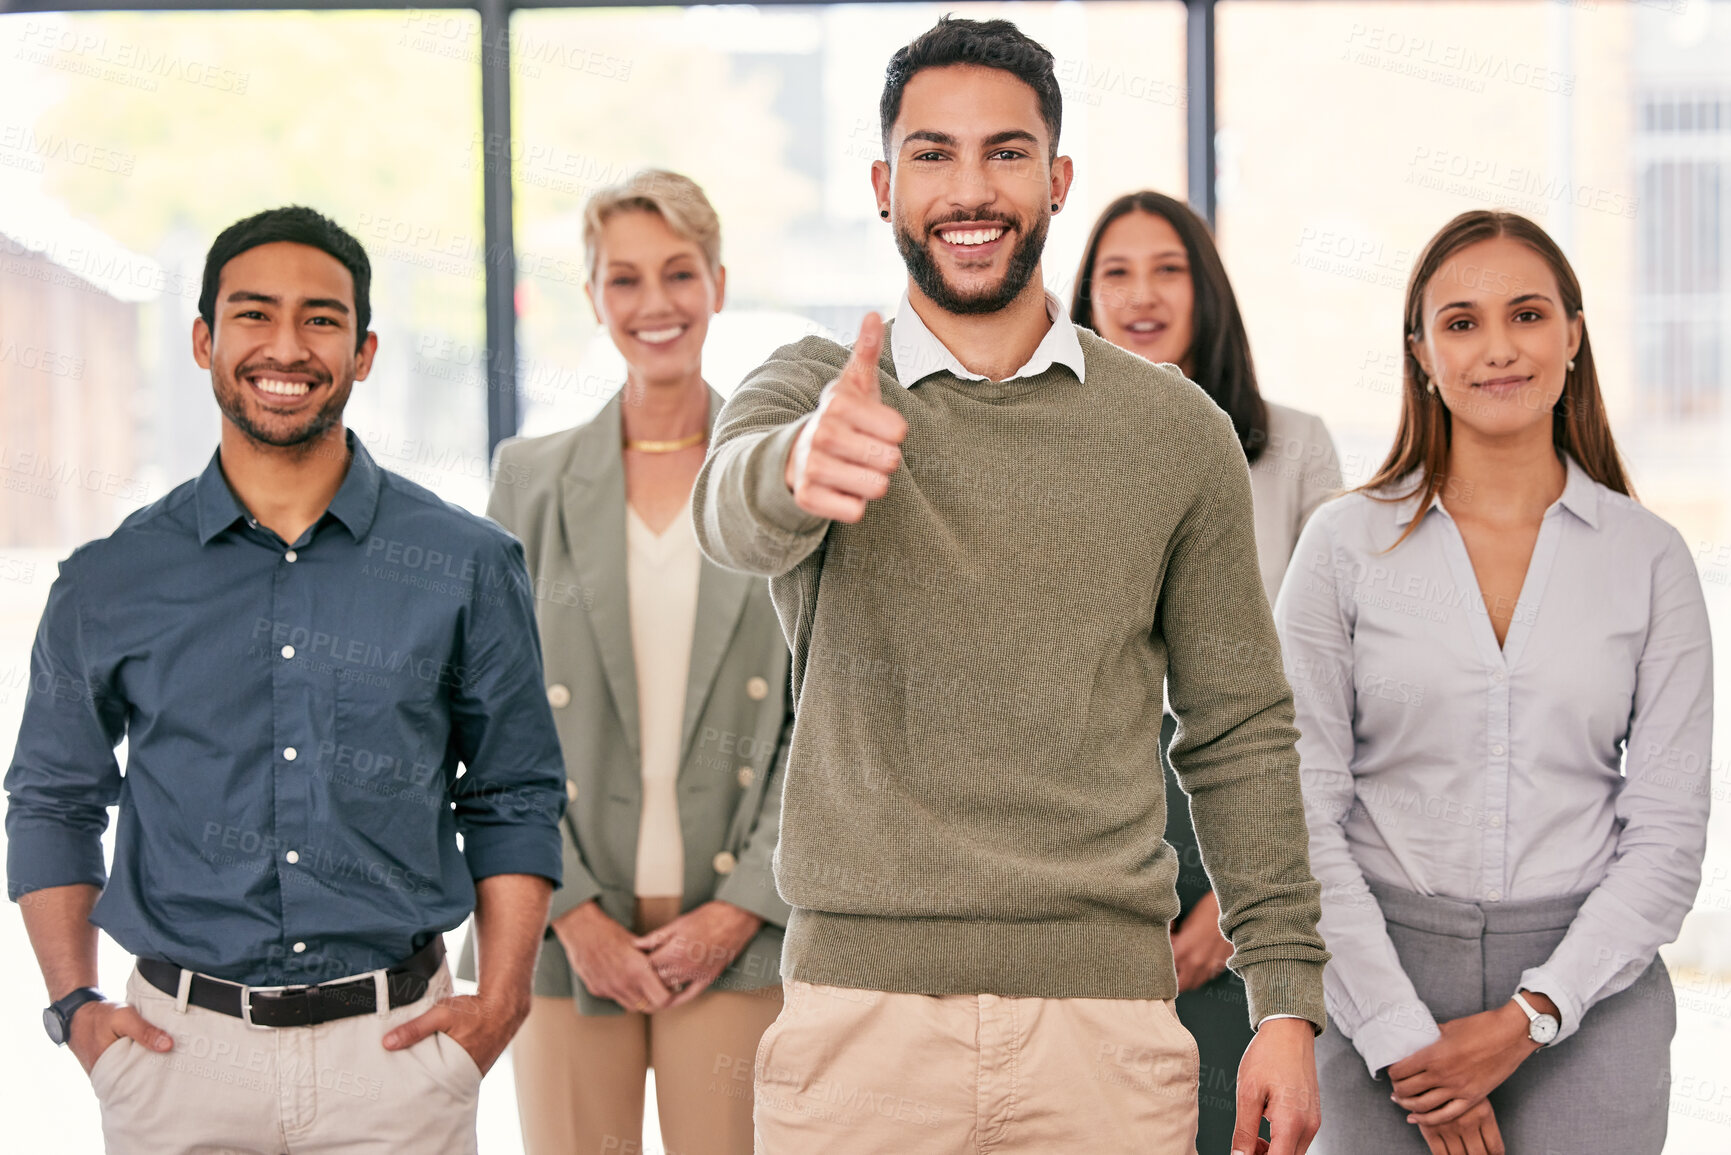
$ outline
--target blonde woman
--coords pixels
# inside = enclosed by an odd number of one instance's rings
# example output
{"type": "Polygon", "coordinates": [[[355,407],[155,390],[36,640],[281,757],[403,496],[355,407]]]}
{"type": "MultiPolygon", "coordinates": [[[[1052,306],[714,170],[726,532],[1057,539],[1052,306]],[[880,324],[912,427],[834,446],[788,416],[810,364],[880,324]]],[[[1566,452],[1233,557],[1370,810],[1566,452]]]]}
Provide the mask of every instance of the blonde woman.
{"type": "Polygon", "coordinates": [[[701,557],[693,532],[689,497],[721,399],[701,377],[702,348],[710,319],[723,305],[719,220],[698,185],[678,174],[648,170],[591,198],[584,215],[590,301],[628,366],[626,385],[590,423],[564,432],[502,445],[488,513],[523,541],[539,595],[539,629],[568,778],[564,842],[565,884],[555,895],[536,978],[534,1007],[513,1045],[513,1065],[528,1155],[640,1150],[647,1069],[654,1068],[662,1135],[670,1151],[747,1154],[752,1148],[752,1067],[759,1037],[781,1009],[779,953],[787,909],[776,892],[770,868],[779,828],[779,766],[790,721],[787,649],[763,580],[723,570],[701,557]]]}

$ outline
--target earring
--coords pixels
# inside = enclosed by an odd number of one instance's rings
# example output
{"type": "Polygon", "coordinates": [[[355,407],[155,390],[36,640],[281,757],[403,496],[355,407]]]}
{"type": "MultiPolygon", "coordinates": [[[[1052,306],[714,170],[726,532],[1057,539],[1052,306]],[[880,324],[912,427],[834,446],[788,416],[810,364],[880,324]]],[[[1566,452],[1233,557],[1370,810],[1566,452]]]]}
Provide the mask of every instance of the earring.
{"type": "Polygon", "coordinates": [[[1051,211],[1056,212],[1060,210],[1060,205],[1054,202],[1051,206],[1051,211]]]}
{"type": "Polygon", "coordinates": [[[888,220],[890,216],[889,210],[885,209],[880,211],[880,217],[883,219],[888,220]]]}
{"type": "Polygon", "coordinates": [[[1434,379],[1430,379],[1427,384],[1428,391],[1433,395],[1438,395],[1438,389],[1434,379]]]}
{"type": "Polygon", "coordinates": [[[1567,370],[1572,373],[1576,367],[1576,363],[1574,359],[1570,359],[1567,363],[1567,370]]]}

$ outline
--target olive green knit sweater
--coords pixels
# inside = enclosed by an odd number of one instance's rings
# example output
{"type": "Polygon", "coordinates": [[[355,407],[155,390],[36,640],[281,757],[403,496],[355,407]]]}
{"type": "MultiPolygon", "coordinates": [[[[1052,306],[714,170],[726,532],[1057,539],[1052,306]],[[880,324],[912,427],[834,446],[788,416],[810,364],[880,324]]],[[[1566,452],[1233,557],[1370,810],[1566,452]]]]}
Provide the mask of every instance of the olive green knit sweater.
{"type": "Polygon", "coordinates": [[[797,717],[784,790],[776,881],[792,909],[782,967],[790,979],[887,991],[1059,997],[1174,998],[1177,989],[1167,925],[1178,912],[1175,855],[1164,842],[1165,798],[1159,751],[1163,679],[1181,726],[1170,757],[1192,802],[1195,826],[1256,1019],[1283,1012],[1324,1023],[1318,886],[1309,872],[1291,699],[1256,561],[1248,470],[1228,418],[1193,384],[1081,330],[1086,384],[1065,367],[1006,383],[970,382],[942,373],[905,390],[896,381],[887,337],[878,370],[883,399],[908,420],[903,464],[857,525],[835,524],[800,511],[782,479],[789,448],[825,385],[841,373],[849,350],[817,337],[783,348],[747,378],[723,409],[693,500],[699,541],[718,564],[767,576],[792,650],[797,717]]]}

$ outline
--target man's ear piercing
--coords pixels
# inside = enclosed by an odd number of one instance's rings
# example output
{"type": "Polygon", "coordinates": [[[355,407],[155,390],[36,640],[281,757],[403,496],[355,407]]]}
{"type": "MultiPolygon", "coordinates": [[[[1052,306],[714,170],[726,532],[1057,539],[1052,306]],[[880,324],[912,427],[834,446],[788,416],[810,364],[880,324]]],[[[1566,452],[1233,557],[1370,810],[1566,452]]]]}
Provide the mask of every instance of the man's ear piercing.
{"type": "Polygon", "coordinates": [[[1059,211],[1060,207],[1058,203],[1054,202],[1051,206],[1051,211],[1055,212],[1059,211]]]}
{"type": "Polygon", "coordinates": [[[880,217],[886,220],[888,220],[890,216],[889,210],[885,209],[880,210],[880,217]]]}

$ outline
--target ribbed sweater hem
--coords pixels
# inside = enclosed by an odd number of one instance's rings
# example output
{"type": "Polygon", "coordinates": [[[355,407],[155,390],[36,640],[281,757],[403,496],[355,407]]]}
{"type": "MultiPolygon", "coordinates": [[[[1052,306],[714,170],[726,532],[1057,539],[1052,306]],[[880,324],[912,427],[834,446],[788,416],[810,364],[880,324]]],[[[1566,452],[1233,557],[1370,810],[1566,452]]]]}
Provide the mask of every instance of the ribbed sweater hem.
{"type": "Polygon", "coordinates": [[[1163,923],[1136,921],[1003,921],[894,917],[830,913],[795,907],[787,923],[782,968],[784,978],[818,984],[892,992],[940,995],[987,993],[1015,997],[1145,999],[1173,999],[1178,992],[1168,931],[1163,923]]]}

